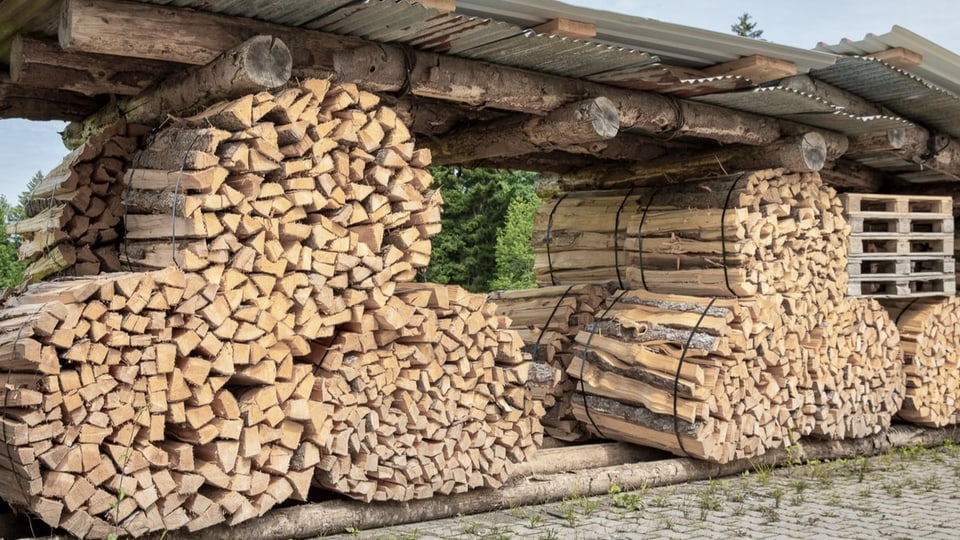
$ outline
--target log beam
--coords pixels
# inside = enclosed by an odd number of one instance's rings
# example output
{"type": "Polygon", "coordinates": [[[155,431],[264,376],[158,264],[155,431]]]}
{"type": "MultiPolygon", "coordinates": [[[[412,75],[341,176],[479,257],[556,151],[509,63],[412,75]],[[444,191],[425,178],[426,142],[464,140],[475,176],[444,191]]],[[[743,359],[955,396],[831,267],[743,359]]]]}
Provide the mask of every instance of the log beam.
{"type": "Polygon", "coordinates": [[[819,171],[826,162],[827,145],[823,137],[816,131],[800,136],[789,137],[762,148],[742,145],[670,155],[633,166],[620,168],[598,167],[575,172],[560,181],[560,187],[566,190],[603,189],[609,188],[647,185],[661,181],[729,174],[737,171],[776,168],[784,168],[794,172],[819,171]]]}
{"type": "Polygon", "coordinates": [[[907,172],[928,169],[934,170],[960,182],[960,141],[944,134],[933,134],[920,126],[895,129],[882,134],[867,134],[851,138],[847,157],[855,159],[869,158],[873,160],[880,158],[898,158],[904,160],[904,166],[895,172],[907,172]]]}
{"type": "Polygon", "coordinates": [[[179,114],[218,101],[281,86],[290,78],[292,58],[284,42],[269,36],[255,36],[223,54],[209,64],[168,78],[156,86],[139,95],[108,106],[80,124],[70,124],[63,134],[65,144],[69,147],[75,147],[92,134],[122,117],[131,123],[155,125],[171,114],[179,114]]]}
{"type": "Polygon", "coordinates": [[[890,179],[885,174],[850,160],[841,159],[828,162],[819,173],[824,182],[841,191],[850,191],[872,193],[880,192],[890,183],[890,179]]]}
{"type": "Polygon", "coordinates": [[[389,92],[408,91],[414,95],[531,114],[546,114],[565,104],[593,96],[608,97],[620,112],[620,129],[639,129],[650,134],[685,135],[710,139],[725,143],[766,145],[780,138],[780,123],[774,119],[700,103],[682,100],[654,93],[615,88],[599,84],[500,66],[473,60],[417,51],[408,51],[392,45],[374,44],[363,47],[334,53],[334,66],[339,79],[344,82],[352,82],[374,92],[389,92]]]}
{"type": "Polygon", "coordinates": [[[451,135],[435,143],[426,142],[431,151],[434,164],[439,165],[464,163],[480,159],[516,156],[550,150],[558,147],[611,139],[617,135],[619,128],[618,110],[608,98],[598,97],[562,106],[545,116],[524,117],[520,116],[470,128],[451,135]]]}
{"type": "Polygon", "coordinates": [[[69,120],[74,121],[82,119],[94,112],[99,108],[102,102],[90,97],[68,91],[31,87],[15,84],[6,76],[0,76],[0,118],[20,118],[43,121],[48,120],[69,120]]]}
{"type": "Polygon", "coordinates": [[[18,84],[40,88],[60,89],[90,96],[102,94],[136,95],[152,84],[159,78],[184,67],[174,63],[117,56],[63,51],[55,41],[40,40],[17,35],[11,44],[10,69],[12,81],[18,84]]]}

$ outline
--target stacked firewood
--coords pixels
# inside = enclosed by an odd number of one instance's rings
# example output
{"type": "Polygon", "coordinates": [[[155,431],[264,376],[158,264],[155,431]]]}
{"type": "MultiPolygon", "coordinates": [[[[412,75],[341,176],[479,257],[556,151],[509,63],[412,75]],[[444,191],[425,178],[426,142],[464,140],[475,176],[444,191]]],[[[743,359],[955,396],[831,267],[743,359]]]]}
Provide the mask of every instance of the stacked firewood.
{"type": "Polygon", "coordinates": [[[600,437],[656,447],[673,453],[718,462],[755,456],[789,441],[797,435],[790,429],[791,411],[797,405],[784,390],[791,382],[787,328],[779,319],[780,296],[774,294],[747,299],[716,299],[626,291],[608,300],[607,305],[598,312],[598,318],[578,334],[568,373],[577,380],[572,404],[575,416],[600,437]]]}
{"type": "Polygon", "coordinates": [[[284,499],[303,499],[314,482],[340,489],[352,497],[400,500],[501,484],[515,464],[530,457],[542,438],[538,406],[530,397],[520,338],[483,298],[455,288],[407,284],[429,260],[430,238],[439,228],[439,196],[429,191],[428,152],[416,151],[406,127],[372,95],[325,81],[304,81],[300,86],[225,102],[155,132],[122,174],[122,234],[112,247],[117,262],[135,272],[37,284],[10,299],[0,313],[4,325],[7,408],[2,412],[5,498],[78,536],[139,535],[162,529],[198,529],[220,522],[233,524],[260,515],[284,499]],[[363,373],[381,383],[380,409],[371,410],[372,388],[362,387],[356,360],[384,362],[363,373]],[[363,448],[369,450],[364,462],[334,459],[363,448]],[[389,359],[402,368],[383,378],[389,359]],[[317,364],[317,346],[330,350],[317,364]],[[391,487],[403,477],[403,490],[391,487]]]}
{"type": "Polygon", "coordinates": [[[114,253],[121,234],[119,226],[124,212],[121,200],[123,190],[122,177],[142,139],[149,131],[148,127],[118,122],[92,137],[72,152],[34,187],[25,210],[29,217],[7,226],[7,233],[21,236],[19,259],[31,262],[25,271],[27,281],[37,281],[51,275],[63,272],[73,275],[90,275],[119,270],[114,253]]]}
{"type": "Polygon", "coordinates": [[[899,331],[885,309],[874,299],[844,298],[835,304],[822,306],[826,317],[825,321],[809,332],[800,347],[806,369],[798,389],[803,396],[803,407],[798,411],[797,428],[801,434],[833,439],[859,438],[874,434],[888,428],[904,400],[905,382],[899,331]]]}
{"type": "Polygon", "coordinates": [[[907,421],[931,427],[941,427],[960,422],[960,332],[960,300],[956,297],[943,298],[922,298],[907,300],[884,300],[883,304],[889,311],[899,330],[904,358],[904,372],[906,384],[906,395],[898,416],[907,421]]]}
{"type": "Polygon", "coordinates": [[[534,289],[492,292],[487,299],[496,303],[498,314],[508,317],[512,322],[511,328],[517,331],[523,339],[525,352],[530,355],[530,376],[528,380],[534,399],[541,401],[545,410],[542,422],[545,432],[553,438],[566,441],[576,441],[588,437],[589,433],[573,415],[570,401],[574,393],[575,381],[565,373],[570,364],[574,339],[581,329],[593,321],[599,307],[606,297],[607,291],[602,285],[581,285],[546,287],[534,289]]]}
{"type": "Polygon", "coordinates": [[[771,293],[831,296],[830,290],[846,291],[846,236],[849,229],[842,216],[842,207],[833,190],[825,187],[816,173],[795,174],[773,169],[658,187],[637,188],[624,192],[574,192],[545,203],[536,215],[534,227],[535,271],[541,284],[597,283],[613,281],[626,288],[702,296],[748,296],[771,293]]]}
{"type": "Polygon", "coordinates": [[[320,403],[331,427],[329,436],[322,447],[316,475],[320,485],[362,500],[407,500],[461,492],[478,487],[499,487],[512,474],[514,465],[530,458],[543,439],[530,391],[524,388],[530,363],[522,362],[520,335],[503,329],[508,320],[494,314],[494,305],[458,287],[429,284],[403,284],[383,308],[367,312],[359,323],[347,325],[328,343],[317,343],[309,358],[315,363],[317,382],[312,399],[320,403]]]}

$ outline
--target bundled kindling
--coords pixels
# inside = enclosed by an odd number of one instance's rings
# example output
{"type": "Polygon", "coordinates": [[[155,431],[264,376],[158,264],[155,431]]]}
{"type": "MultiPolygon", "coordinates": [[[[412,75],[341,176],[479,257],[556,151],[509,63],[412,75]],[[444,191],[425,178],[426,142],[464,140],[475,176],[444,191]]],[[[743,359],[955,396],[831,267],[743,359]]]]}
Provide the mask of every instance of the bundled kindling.
{"type": "Polygon", "coordinates": [[[759,455],[772,448],[781,446],[795,437],[790,413],[797,405],[783,389],[796,364],[790,362],[787,349],[789,329],[779,318],[780,297],[775,294],[747,299],[705,298],[657,294],[641,291],[625,291],[610,299],[596,314],[596,320],[578,333],[568,374],[576,380],[575,393],[571,400],[576,418],[601,437],[655,447],[674,453],[720,463],[759,455]]]}
{"type": "Polygon", "coordinates": [[[509,320],[494,313],[494,306],[481,295],[469,293],[458,287],[429,284],[401,284],[386,306],[366,313],[359,322],[347,324],[327,344],[317,344],[309,357],[315,364],[316,383],[312,399],[320,404],[330,432],[319,448],[316,481],[322,486],[361,500],[401,501],[462,492],[479,487],[498,487],[509,478],[515,465],[528,459],[542,442],[543,432],[538,419],[542,414],[526,386],[529,364],[523,361],[522,342],[518,333],[507,329],[509,320]]]}
{"type": "Polygon", "coordinates": [[[534,398],[541,401],[546,411],[542,421],[545,433],[558,440],[575,441],[588,437],[589,433],[572,414],[570,400],[573,395],[575,383],[566,373],[571,360],[573,340],[583,327],[593,321],[595,312],[606,297],[608,290],[600,285],[578,285],[545,287],[534,289],[492,292],[488,296],[488,300],[495,302],[498,314],[508,317],[512,322],[511,328],[519,333],[524,343],[524,350],[530,357],[530,376],[528,383],[534,398]]]}
{"type": "Polygon", "coordinates": [[[906,385],[906,393],[898,416],[906,421],[930,427],[941,427],[960,422],[960,319],[960,297],[943,298],[921,298],[906,300],[886,300],[882,302],[889,312],[900,333],[900,345],[904,354],[904,373],[906,385]]]}
{"type": "Polygon", "coordinates": [[[904,400],[905,382],[900,333],[888,313],[876,300],[860,298],[842,298],[838,302],[821,306],[826,316],[825,322],[810,330],[799,349],[806,369],[798,385],[804,406],[798,411],[797,428],[803,436],[811,435],[831,439],[859,438],[878,433],[889,427],[904,400]]]}
{"type": "Polygon", "coordinates": [[[653,187],[639,187],[624,191],[572,192],[545,203],[536,215],[534,227],[535,269],[540,284],[595,283],[613,281],[622,288],[643,289],[657,292],[704,296],[745,297],[764,293],[834,295],[825,291],[846,291],[846,238],[848,227],[842,216],[842,207],[833,189],[824,185],[817,173],[788,173],[779,168],[653,187]]]}

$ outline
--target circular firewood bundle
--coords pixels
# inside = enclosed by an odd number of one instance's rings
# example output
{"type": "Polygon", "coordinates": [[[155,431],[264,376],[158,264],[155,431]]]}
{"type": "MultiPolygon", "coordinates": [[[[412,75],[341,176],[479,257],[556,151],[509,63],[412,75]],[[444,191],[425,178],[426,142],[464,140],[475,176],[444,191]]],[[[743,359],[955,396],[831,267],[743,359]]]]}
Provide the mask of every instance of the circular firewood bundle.
{"type": "Polygon", "coordinates": [[[571,401],[576,418],[600,437],[659,448],[676,454],[722,463],[763,454],[766,450],[781,446],[797,436],[790,428],[791,405],[786,393],[786,329],[778,316],[781,299],[776,295],[743,299],[716,299],[655,294],[643,291],[629,291],[610,299],[597,313],[597,320],[578,334],[568,374],[578,383],[571,401]]]}
{"type": "Polygon", "coordinates": [[[835,304],[822,306],[827,318],[822,324],[810,331],[803,343],[800,352],[804,359],[806,378],[800,382],[798,390],[803,397],[803,405],[797,418],[797,428],[801,434],[831,439],[859,438],[878,433],[889,427],[893,417],[901,407],[905,393],[905,381],[899,332],[887,312],[875,299],[845,298],[835,304]]]}
{"type": "Polygon", "coordinates": [[[910,300],[886,300],[882,302],[889,311],[899,330],[904,357],[904,371],[906,382],[906,395],[898,416],[907,421],[930,427],[941,427],[960,422],[960,320],[960,297],[944,298],[922,298],[910,300]]]}
{"type": "Polygon", "coordinates": [[[511,475],[515,465],[529,459],[542,442],[543,433],[527,383],[529,363],[523,361],[522,341],[517,333],[506,328],[510,322],[494,313],[494,306],[481,295],[468,293],[459,287],[429,284],[402,284],[386,307],[365,314],[361,322],[344,328],[327,344],[317,344],[310,357],[316,365],[314,398],[321,403],[329,430],[315,477],[320,485],[360,500],[401,501],[462,492],[479,487],[500,487],[511,475]]]}

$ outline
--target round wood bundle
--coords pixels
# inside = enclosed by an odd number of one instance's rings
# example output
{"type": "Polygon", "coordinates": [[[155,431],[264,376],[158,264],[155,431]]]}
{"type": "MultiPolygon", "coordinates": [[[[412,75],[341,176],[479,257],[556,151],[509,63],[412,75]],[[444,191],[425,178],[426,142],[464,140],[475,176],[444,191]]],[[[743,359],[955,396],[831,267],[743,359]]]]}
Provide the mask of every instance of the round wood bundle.
{"type": "Polygon", "coordinates": [[[790,425],[793,403],[783,390],[785,372],[790,370],[785,327],[779,317],[781,300],[777,295],[747,299],[712,299],[627,291],[612,299],[597,314],[597,320],[578,334],[568,374],[577,380],[576,393],[571,400],[576,418],[601,437],[655,447],[677,454],[721,463],[762,454],[796,436],[790,425]]]}
{"type": "Polygon", "coordinates": [[[846,290],[846,242],[848,227],[842,215],[842,206],[833,189],[823,184],[817,173],[790,174],[776,168],[657,187],[640,187],[627,191],[572,192],[545,203],[535,216],[534,243],[537,252],[535,270],[540,284],[598,283],[612,281],[623,288],[702,296],[749,296],[776,292],[785,295],[812,294],[824,297],[841,296],[846,290]]]}
{"type": "Polygon", "coordinates": [[[512,473],[514,465],[530,458],[543,439],[535,405],[526,386],[528,364],[523,361],[519,334],[506,328],[508,321],[494,314],[494,305],[477,294],[471,294],[458,287],[429,284],[402,284],[385,307],[365,313],[360,323],[350,323],[325,345],[317,344],[310,358],[316,363],[316,385],[312,398],[321,402],[332,430],[323,447],[316,478],[320,485],[360,500],[407,500],[466,491],[478,487],[499,487],[512,473]]]}
{"type": "Polygon", "coordinates": [[[891,420],[900,408],[905,395],[905,383],[899,332],[886,311],[875,299],[845,298],[836,303],[822,306],[827,319],[811,331],[800,346],[807,372],[799,387],[803,400],[803,407],[798,411],[797,428],[802,436],[810,435],[832,439],[859,438],[878,433],[890,426],[891,420]]]}
{"type": "Polygon", "coordinates": [[[293,460],[294,452],[304,453],[316,420],[308,402],[314,383],[311,366],[295,365],[289,348],[271,333],[277,320],[257,307],[244,304],[238,295],[222,294],[202,277],[172,269],[149,273],[106,274],[92,278],[42,283],[13,298],[1,312],[5,355],[2,359],[5,405],[2,411],[4,455],[10,457],[1,465],[5,500],[36,513],[50,526],[61,527],[77,537],[103,538],[113,533],[137,536],[161,529],[197,529],[221,522],[236,523],[259,515],[290,497],[305,500],[314,471],[311,462],[293,460]]]}
{"type": "Polygon", "coordinates": [[[357,90],[355,85],[332,85],[327,80],[307,80],[294,87],[251,95],[220,104],[158,132],[137,155],[127,175],[125,235],[119,258],[132,268],[158,268],[174,263],[188,270],[227,276],[256,288],[259,295],[276,295],[295,303],[294,334],[309,339],[331,336],[337,324],[359,319],[364,303],[382,307],[397,282],[409,281],[430,262],[430,237],[440,231],[440,198],[438,191],[427,191],[432,179],[426,168],[431,158],[427,150],[415,150],[410,133],[391,108],[380,105],[378,96],[357,90]]]}
{"type": "Polygon", "coordinates": [[[71,153],[36,185],[25,208],[28,218],[6,226],[8,233],[20,235],[23,239],[18,250],[19,259],[31,262],[25,271],[26,281],[37,281],[54,274],[89,275],[120,270],[114,255],[116,242],[120,235],[119,225],[123,214],[121,199],[123,188],[120,181],[149,127],[128,124],[120,121],[89,139],[71,153]]]}
{"type": "Polygon", "coordinates": [[[907,421],[930,427],[941,427],[960,422],[960,320],[960,297],[944,298],[921,298],[906,300],[883,300],[882,304],[887,308],[900,333],[900,345],[904,354],[904,373],[906,384],[906,394],[898,416],[907,421]]]}
{"type": "Polygon", "coordinates": [[[575,441],[587,438],[590,434],[572,414],[570,401],[576,383],[566,374],[571,358],[573,340],[583,327],[594,320],[594,314],[607,295],[607,290],[600,285],[582,285],[546,287],[535,289],[493,292],[488,295],[488,300],[496,302],[496,313],[507,317],[512,321],[511,328],[519,333],[524,343],[524,351],[531,356],[530,375],[528,385],[534,393],[534,398],[542,402],[546,412],[541,421],[546,434],[560,440],[575,441]]]}

